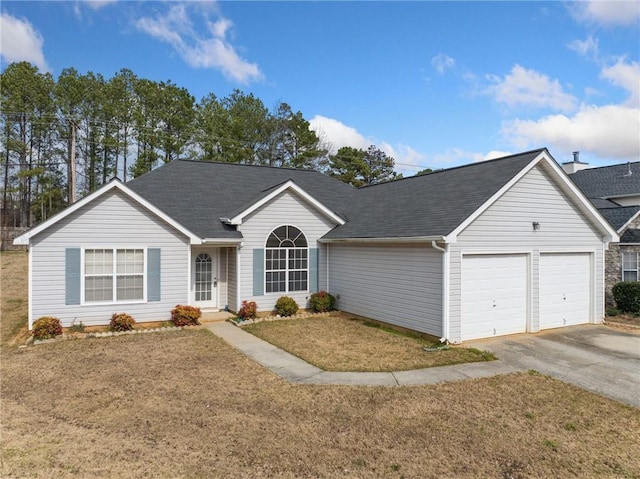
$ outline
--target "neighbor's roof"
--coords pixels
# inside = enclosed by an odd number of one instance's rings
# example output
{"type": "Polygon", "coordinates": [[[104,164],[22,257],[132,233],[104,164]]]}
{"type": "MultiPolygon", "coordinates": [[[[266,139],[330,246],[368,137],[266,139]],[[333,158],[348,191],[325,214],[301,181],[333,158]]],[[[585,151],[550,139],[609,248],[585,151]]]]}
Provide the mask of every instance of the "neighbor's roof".
{"type": "Polygon", "coordinates": [[[598,208],[598,210],[603,217],[618,231],[631,219],[640,212],[640,206],[616,206],[618,207],[598,208]]]}
{"type": "Polygon", "coordinates": [[[242,238],[241,234],[235,227],[225,224],[219,218],[230,218],[266,195],[274,188],[290,180],[338,216],[343,212],[348,198],[356,191],[353,187],[315,171],[200,161],[178,160],[169,163],[127,183],[128,187],[184,226],[202,238],[242,238]]]}
{"type": "Polygon", "coordinates": [[[365,238],[443,237],[452,232],[536,158],[547,149],[540,149],[532,151],[427,174],[361,188],[357,191],[353,201],[349,202],[347,212],[349,222],[330,231],[324,238],[331,240],[365,238]]]}
{"type": "Polygon", "coordinates": [[[584,169],[568,176],[588,198],[613,198],[634,195],[640,195],[640,162],[634,162],[603,167],[584,169]]]}

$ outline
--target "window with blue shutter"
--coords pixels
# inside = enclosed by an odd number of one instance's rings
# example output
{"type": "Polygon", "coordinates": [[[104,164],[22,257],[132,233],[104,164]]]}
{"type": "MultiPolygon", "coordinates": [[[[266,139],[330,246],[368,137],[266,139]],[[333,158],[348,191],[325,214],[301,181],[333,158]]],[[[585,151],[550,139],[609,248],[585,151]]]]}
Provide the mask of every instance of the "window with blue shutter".
{"type": "Polygon", "coordinates": [[[264,294],[264,249],[258,248],[253,250],[253,296],[260,296],[264,294]]]}
{"type": "Polygon", "coordinates": [[[161,252],[160,248],[149,248],[147,251],[147,301],[161,301],[161,252]]]}
{"type": "Polygon", "coordinates": [[[65,305],[79,305],[81,302],[81,252],[80,248],[67,248],[65,251],[65,305]]]}
{"type": "Polygon", "coordinates": [[[318,292],[318,282],[319,284],[318,275],[319,266],[318,257],[318,248],[309,248],[309,292],[312,293],[318,292]]]}

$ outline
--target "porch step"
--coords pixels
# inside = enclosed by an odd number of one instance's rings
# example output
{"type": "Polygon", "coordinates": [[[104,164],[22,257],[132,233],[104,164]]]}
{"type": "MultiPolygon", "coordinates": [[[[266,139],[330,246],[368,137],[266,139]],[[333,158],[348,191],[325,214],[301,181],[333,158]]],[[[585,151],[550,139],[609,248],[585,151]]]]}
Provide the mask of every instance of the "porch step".
{"type": "Polygon", "coordinates": [[[203,311],[199,321],[204,322],[213,322],[224,321],[233,318],[237,316],[232,313],[224,311],[203,311]]]}

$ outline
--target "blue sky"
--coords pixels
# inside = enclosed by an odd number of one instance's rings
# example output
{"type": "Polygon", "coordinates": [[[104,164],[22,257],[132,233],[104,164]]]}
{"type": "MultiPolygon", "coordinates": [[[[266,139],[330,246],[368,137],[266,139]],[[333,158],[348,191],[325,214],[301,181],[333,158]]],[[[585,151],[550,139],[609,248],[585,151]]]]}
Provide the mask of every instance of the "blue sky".
{"type": "Polygon", "coordinates": [[[335,2],[215,2],[53,1],[1,1],[1,66],[24,59],[57,76],[64,68],[73,67],[82,73],[92,71],[109,78],[122,68],[130,68],[140,77],[171,81],[189,90],[199,100],[211,91],[221,98],[236,88],[258,96],[268,108],[283,100],[302,113],[334,149],[345,145],[364,148],[373,143],[395,157],[398,170],[409,175],[424,167],[443,168],[545,146],[559,162],[571,160],[571,151],[580,150],[582,160],[596,166],[640,160],[640,1],[518,2],[335,2]]]}

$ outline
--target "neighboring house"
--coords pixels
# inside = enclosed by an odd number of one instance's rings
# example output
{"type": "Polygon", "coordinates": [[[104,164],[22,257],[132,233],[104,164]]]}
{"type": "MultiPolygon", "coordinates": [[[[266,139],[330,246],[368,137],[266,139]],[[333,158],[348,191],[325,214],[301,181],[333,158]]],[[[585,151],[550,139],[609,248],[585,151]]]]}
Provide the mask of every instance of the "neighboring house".
{"type": "MultiPolygon", "coordinates": [[[[583,169],[589,165],[580,162],[580,168],[569,176],[572,180],[616,230],[620,237],[620,243],[611,243],[605,257],[605,293],[607,305],[613,305],[614,301],[611,292],[613,285],[622,280],[636,281],[640,280],[640,175],[640,162],[629,163],[604,167],[583,169]]],[[[563,164],[563,168],[571,167],[575,162],[563,164]]]]}
{"type": "Polygon", "coordinates": [[[213,310],[227,308],[236,312],[243,300],[256,301],[261,311],[271,310],[279,296],[289,295],[306,308],[310,293],[325,289],[338,297],[338,309],[448,339],[452,342],[600,321],[603,316],[603,254],[609,242],[619,240],[616,232],[568,178],[545,148],[507,157],[357,189],[316,172],[209,162],[174,161],[126,184],[113,181],[16,239],[16,243],[29,245],[29,328],[40,315],[57,315],[66,327],[74,322],[105,324],[113,312],[125,311],[140,321],[167,319],[172,308],[179,302],[213,310]]]}

